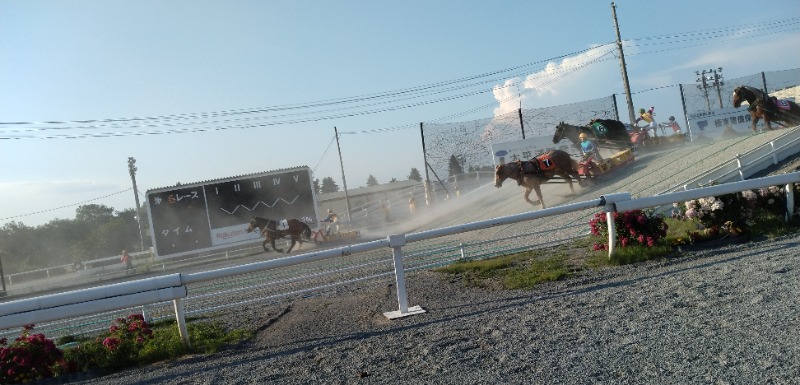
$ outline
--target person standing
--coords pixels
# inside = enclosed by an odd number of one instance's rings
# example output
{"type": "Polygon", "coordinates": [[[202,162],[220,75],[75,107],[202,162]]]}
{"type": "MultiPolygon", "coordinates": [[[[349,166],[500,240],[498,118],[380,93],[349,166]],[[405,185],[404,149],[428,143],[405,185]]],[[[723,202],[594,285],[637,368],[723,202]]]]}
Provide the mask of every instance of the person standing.
{"type": "Polygon", "coordinates": [[[127,276],[131,270],[135,273],[135,269],[132,263],[132,260],[128,253],[126,249],[123,249],[122,253],[121,262],[126,264],[125,265],[125,273],[127,276]]]}
{"type": "Polygon", "coordinates": [[[681,133],[681,129],[680,127],[675,120],[675,118],[674,116],[670,116],[669,119],[669,124],[670,126],[673,130],[674,134],[679,134],[681,133]]]}

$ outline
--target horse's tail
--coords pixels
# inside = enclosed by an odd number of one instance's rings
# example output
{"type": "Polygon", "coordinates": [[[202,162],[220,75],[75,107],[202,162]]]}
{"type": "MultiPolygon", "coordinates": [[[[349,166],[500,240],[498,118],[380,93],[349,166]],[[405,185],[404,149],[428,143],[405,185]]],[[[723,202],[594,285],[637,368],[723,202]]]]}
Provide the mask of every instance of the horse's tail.
{"type": "Polygon", "coordinates": [[[302,236],[307,239],[311,239],[312,231],[308,224],[304,223],[303,224],[303,229],[301,233],[302,236]]]}

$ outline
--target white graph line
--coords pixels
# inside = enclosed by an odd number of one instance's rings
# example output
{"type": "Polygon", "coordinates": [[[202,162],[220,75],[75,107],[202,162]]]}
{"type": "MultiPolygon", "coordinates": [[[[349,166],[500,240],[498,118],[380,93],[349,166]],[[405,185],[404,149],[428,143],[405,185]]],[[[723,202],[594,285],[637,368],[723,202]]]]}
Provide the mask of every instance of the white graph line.
{"type": "Polygon", "coordinates": [[[219,209],[230,215],[234,214],[239,208],[243,208],[251,212],[255,210],[259,205],[263,205],[271,208],[275,206],[280,201],[282,201],[290,205],[291,205],[298,199],[299,195],[294,197],[290,202],[282,198],[277,198],[272,205],[266,203],[262,201],[257,202],[252,208],[242,205],[237,205],[232,211],[228,211],[223,208],[219,209]]]}

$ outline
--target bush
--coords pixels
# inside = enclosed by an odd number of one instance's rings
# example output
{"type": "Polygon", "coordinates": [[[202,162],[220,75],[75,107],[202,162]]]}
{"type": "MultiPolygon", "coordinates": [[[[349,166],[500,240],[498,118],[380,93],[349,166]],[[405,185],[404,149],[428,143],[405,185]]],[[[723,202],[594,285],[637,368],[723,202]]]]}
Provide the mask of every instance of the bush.
{"type": "MultiPolygon", "coordinates": [[[[636,246],[652,247],[657,245],[662,238],[666,237],[668,226],[661,215],[641,210],[633,210],[621,213],[614,212],[613,216],[619,244],[621,247],[636,246]]],[[[589,222],[592,235],[603,239],[603,243],[594,243],[593,248],[595,251],[608,249],[608,229],[605,212],[597,212],[589,222]]]]}
{"type": "Polygon", "coordinates": [[[69,359],[74,361],[80,370],[88,370],[96,368],[108,371],[114,371],[128,367],[140,365],[141,361],[139,354],[146,341],[153,338],[153,333],[141,314],[133,314],[125,318],[120,318],[112,322],[108,335],[104,337],[100,337],[87,341],[75,348],[69,349],[66,355],[69,359]]]}
{"type": "Polygon", "coordinates": [[[56,347],[52,340],[48,339],[42,334],[30,334],[35,325],[26,325],[23,329],[21,336],[17,338],[9,346],[6,338],[0,338],[0,383],[9,384],[28,382],[39,379],[50,378],[60,373],[66,373],[75,370],[74,366],[68,364],[62,351],[56,347]]]}
{"type": "MultiPolygon", "coordinates": [[[[674,208],[672,216],[677,219],[698,221],[699,229],[703,230],[705,235],[713,237],[721,236],[746,234],[754,230],[763,232],[763,222],[774,222],[774,218],[785,218],[787,198],[784,188],[776,186],[772,186],[763,188],[722,195],[718,197],[710,197],[673,204],[674,208]]],[[[797,185],[793,185],[795,196],[800,195],[797,185]]]]}

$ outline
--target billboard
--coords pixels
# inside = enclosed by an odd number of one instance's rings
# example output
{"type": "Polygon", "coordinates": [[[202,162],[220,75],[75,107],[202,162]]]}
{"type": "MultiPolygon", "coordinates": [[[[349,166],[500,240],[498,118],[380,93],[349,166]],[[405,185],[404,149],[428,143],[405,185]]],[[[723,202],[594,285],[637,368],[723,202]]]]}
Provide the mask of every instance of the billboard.
{"type": "Polygon", "coordinates": [[[573,156],[580,156],[580,152],[573,146],[569,140],[563,140],[557,144],[553,144],[552,137],[544,136],[537,136],[535,137],[513,141],[492,144],[491,147],[493,158],[493,164],[496,166],[502,164],[519,160],[525,161],[548,151],[557,149],[565,151],[569,153],[573,156]]]}
{"type": "MultiPolygon", "coordinates": [[[[691,139],[692,141],[706,139],[717,140],[721,139],[725,136],[748,134],[752,132],[751,125],[752,121],[746,104],[739,108],[728,107],[708,112],[691,113],[688,117],[691,139]]],[[[764,123],[760,122],[759,126],[764,123]]]]}
{"type": "Polygon", "coordinates": [[[171,257],[213,250],[235,245],[261,241],[258,232],[246,233],[252,215],[276,220],[294,218],[313,223],[317,217],[317,208],[310,168],[304,167],[220,179],[147,191],[147,208],[151,225],[151,235],[156,257],[171,257]]]}

